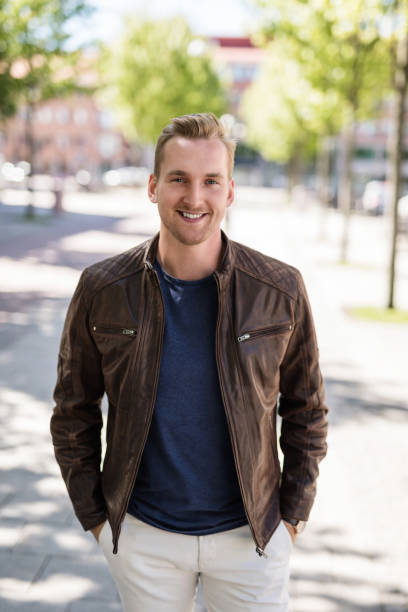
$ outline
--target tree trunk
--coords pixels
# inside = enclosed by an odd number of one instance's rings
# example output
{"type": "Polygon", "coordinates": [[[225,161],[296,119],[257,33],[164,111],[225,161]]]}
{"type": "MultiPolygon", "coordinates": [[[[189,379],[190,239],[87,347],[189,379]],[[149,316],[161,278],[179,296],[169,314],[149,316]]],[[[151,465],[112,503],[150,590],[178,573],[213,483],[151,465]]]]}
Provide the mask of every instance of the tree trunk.
{"type": "Polygon", "coordinates": [[[399,42],[397,49],[396,63],[395,84],[396,95],[395,104],[394,132],[392,144],[391,159],[392,159],[391,182],[391,187],[392,193],[391,200],[392,222],[391,242],[389,266],[388,308],[394,308],[394,299],[397,249],[398,231],[398,205],[400,193],[401,181],[401,162],[403,154],[404,144],[404,123],[405,103],[407,88],[408,66],[408,35],[404,39],[399,42]]]}
{"type": "Polygon", "coordinates": [[[292,201],[293,189],[295,185],[299,183],[300,175],[300,151],[298,147],[294,152],[294,153],[288,164],[288,192],[287,196],[289,205],[292,201]]]}
{"type": "Polygon", "coordinates": [[[352,159],[354,147],[354,133],[355,113],[353,108],[349,127],[345,129],[343,136],[343,162],[339,185],[339,207],[343,215],[343,223],[341,243],[340,254],[340,263],[346,263],[348,258],[350,224],[352,205],[352,159]]]}
{"type": "Polygon", "coordinates": [[[318,154],[317,165],[318,187],[318,198],[320,205],[320,222],[319,239],[324,240],[327,235],[327,219],[330,195],[330,163],[331,141],[330,137],[326,137],[322,139],[318,154]]]}
{"type": "Polygon", "coordinates": [[[318,197],[320,202],[323,207],[327,207],[329,198],[330,167],[330,137],[323,137],[320,143],[317,162],[318,186],[318,197]]]}
{"type": "Polygon", "coordinates": [[[28,153],[28,161],[30,165],[30,169],[26,178],[28,194],[28,202],[25,209],[24,216],[28,219],[34,219],[35,213],[33,191],[32,176],[34,167],[35,147],[33,128],[33,122],[34,108],[32,104],[28,103],[26,108],[25,129],[25,134],[28,153]]]}

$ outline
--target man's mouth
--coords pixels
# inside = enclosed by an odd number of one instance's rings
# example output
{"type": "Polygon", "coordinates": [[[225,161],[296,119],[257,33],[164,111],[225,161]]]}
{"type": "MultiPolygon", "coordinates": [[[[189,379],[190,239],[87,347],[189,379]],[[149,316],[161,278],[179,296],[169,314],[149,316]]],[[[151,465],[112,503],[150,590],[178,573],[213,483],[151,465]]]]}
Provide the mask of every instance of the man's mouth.
{"type": "Polygon", "coordinates": [[[193,220],[201,218],[207,214],[208,213],[193,213],[182,211],[179,210],[178,213],[185,218],[193,220]]]}

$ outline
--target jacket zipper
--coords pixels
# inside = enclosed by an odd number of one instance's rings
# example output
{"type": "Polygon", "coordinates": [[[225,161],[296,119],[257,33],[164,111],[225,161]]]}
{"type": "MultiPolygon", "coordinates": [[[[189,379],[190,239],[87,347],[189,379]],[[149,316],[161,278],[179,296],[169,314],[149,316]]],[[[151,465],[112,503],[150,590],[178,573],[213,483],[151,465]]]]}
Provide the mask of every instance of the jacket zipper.
{"type": "Polygon", "coordinates": [[[131,337],[135,337],[138,331],[134,328],[127,328],[120,326],[110,326],[110,327],[102,325],[97,325],[93,324],[92,327],[92,331],[110,334],[120,334],[125,335],[131,337]]]}
{"type": "Polygon", "coordinates": [[[219,302],[219,310],[217,320],[216,343],[216,358],[218,370],[221,393],[229,431],[232,447],[235,465],[236,468],[241,495],[246,516],[256,548],[256,553],[261,557],[269,558],[268,556],[259,545],[256,539],[252,523],[251,523],[246,506],[243,490],[242,478],[237,456],[234,437],[232,435],[232,428],[228,412],[226,408],[226,396],[221,374],[222,371],[220,358],[219,359],[218,340],[221,316],[221,294],[220,283],[217,274],[214,274],[217,283],[219,302]]]}
{"type": "Polygon", "coordinates": [[[270,327],[252,331],[253,332],[247,332],[237,338],[239,342],[243,342],[250,339],[267,335],[273,335],[292,330],[293,324],[281,324],[283,325],[270,326],[270,327]]]}
{"type": "MultiPolygon", "coordinates": [[[[130,498],[134,485],[141,458],[145,447],[151,423],[156,395],[159,372],[160,367],[157,367],[155,373],[154,390],[151,403],[149,407],[148,420],[145,428],[144,437],[138,457],[137,457],[135,466],[127,493],[125,503],[116,528],[117,532],[114,537],[114,543],[113,554],[116,554],[118,550],[118,542],[120,534],[122,522],[126,513],[130,498]]],[[[152,266],[147,261],[146,263],[149,271],[153,272],[155,281],[157,284],[161,298],[163,315],[164,313],[164,306],[162,298],[160,286],[157,275],[152,266]]],[[[162,347],[164,324],[164,316],[162,318],[160,333],[159,362],[160,364],[160,359],[162,347]]],[[[141,338],[139,342],[143,342],[141,338]]]]}

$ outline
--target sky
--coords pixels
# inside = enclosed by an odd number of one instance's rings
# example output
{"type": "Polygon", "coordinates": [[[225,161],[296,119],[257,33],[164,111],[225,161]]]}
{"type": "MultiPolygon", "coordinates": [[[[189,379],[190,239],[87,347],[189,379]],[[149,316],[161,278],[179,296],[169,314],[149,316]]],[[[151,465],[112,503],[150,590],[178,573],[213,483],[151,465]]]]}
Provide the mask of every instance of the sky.
{"type": "Polygon", "coordinates": [[[96,9],[93,15],[85,20],[83,26],[75,27],[75,37],[77,41],[85,42],[91,38],[101,38],[106,41],[113,40],[120,33],[124,16],[131,14],[156,18],[177,15],[183,15],[195,34],[226,36],[236,36],[245,35],[255,29],[257,11],[252,0],[108,0],[89,0],[96,9]]]}

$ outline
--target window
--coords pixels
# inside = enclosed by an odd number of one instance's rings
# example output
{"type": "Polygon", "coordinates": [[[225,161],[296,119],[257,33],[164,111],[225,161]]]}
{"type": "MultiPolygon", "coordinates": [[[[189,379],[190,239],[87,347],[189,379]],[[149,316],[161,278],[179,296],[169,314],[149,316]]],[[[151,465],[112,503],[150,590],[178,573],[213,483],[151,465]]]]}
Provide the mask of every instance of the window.
{"type": "Polygon", "coordinates": [[[370,135],[375,135],[377,130],[376,131],[376,126],[375,122],[371,121],[364,121],[359,124],[359,131],[361,134],[370,135]]]}
{"type": "Polygon", "coordinates": [[[56,142],[57,148],[61,150],[65,150],[69,145],[69,137],[65,134],[58,134],[56,137],[56,142]]]}
{"type": "Polygon", "coordinates": [[[56,119],[59,124],[64,124],[68,123],[69,119],[69,109],[66,107],[61,107],[56,110],[56,119]]]}
{"type": "Polygon", "coordinates": [[[120,138],[115,134],[111,134],[107,133],[103,134],[99,137],[99,150],[100,154],[104,157],[110,157],[114,155],[118,151],[120,143],[120,138]]]}
{"type": "Polygon", "coordinates": [[[376,155],[376,153],[374,149],[366,148],[356,148],[354,154],[356,158],[361,159],[375,159],[376,155]]]}
{"type": "Polygon", "coordinates": [[[83,108],[79,108],[74,111],[74,119],[75,123],[79,125],[83,125],[87,123],[88,119],[88,111],[83,108]]]}
{"type": "Polygon", "coordinates": [[[101,127],[105,129],[110,129],[114,127],[114,120],[113,115],[111,112],[107,111],[103,111],[99,113],[99,122],[101,127]]]}
{"type": "Polygon", "coordinates": [[[46,107],[39,109],[37,112],[37,117],[39,122],[43,124],[50,124],[53,118],[53,114],[51,108],[47,107],[46,107]]]}
{"type": "Polygon", "coordinates": [[[387,134],[391,134],[392,132],[393,126],[393,122],[391,118],[383,118],[381,122],[381,129],[383,133],[387,134]]]}

